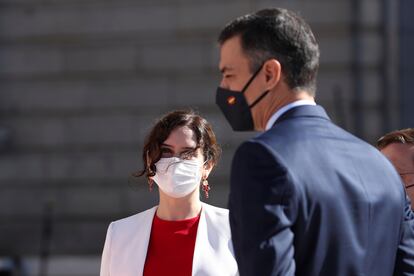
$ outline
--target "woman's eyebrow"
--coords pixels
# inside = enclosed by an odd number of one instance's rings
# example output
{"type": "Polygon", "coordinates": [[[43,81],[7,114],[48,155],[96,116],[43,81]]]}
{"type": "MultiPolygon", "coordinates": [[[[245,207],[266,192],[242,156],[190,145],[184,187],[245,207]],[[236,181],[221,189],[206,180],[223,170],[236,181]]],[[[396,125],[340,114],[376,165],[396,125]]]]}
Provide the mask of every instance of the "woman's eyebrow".
{"type": "Polygon", "coordinates": [[[161,146],[172,148],[173,148],[173,146],[163,143],[162,142],[161,146]]]}
{"type": "MultiPolygon", "coordinates": [[[[195,150],[199,147],[182,147],[184,148],[180,148],[183,150],[195,150]]],[[[174,147],[168,144],[162,143],[161,146],[164,147],[171,149],[175,148],[174,147]]]]}

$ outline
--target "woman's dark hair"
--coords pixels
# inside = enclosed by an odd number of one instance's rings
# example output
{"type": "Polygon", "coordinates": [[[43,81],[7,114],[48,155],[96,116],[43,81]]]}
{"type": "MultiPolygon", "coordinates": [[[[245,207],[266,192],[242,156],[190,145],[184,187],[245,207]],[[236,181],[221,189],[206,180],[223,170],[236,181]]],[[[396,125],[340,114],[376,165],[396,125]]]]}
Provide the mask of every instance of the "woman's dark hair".
{"type": "Polygon", "coordinates": [[[315,95],[317,73],[319,65],[319,47],[309,25],[298,15],[285,9],[275,8],[261,10],[255,13],[249,14],[239,17],[227,24],[221,32],[218,39],[219,45],[236,36],[240,36],[241,46],[250,63],[250,70],[252,73],[258,70],[266,60],[273,59],[277,59],[282,66],[282,71],[285,77],[285,80],[291,89],[306,89],[311,95],[315,95]]]}
{"type": "Polygon", "coordinates": [[[158,162],[161,157],[161,147],[163,143],[169,136],[171,132],[177,128],[186,126],[193,131],[196,141],[196,147],[201,149],[205,162],[213,167],[216,165],[220,156],[221,150],[217,143],[215,135],[210,124],[203,118],[191,110],[177,110],[166,114],[160,119],[156,123],[145,140],[142,155],[144,168],[139,172],[134,174],[134,176],[139,177],[145,175],[148,179],[156,174],[156,168],[155,163],[158,162]]]}

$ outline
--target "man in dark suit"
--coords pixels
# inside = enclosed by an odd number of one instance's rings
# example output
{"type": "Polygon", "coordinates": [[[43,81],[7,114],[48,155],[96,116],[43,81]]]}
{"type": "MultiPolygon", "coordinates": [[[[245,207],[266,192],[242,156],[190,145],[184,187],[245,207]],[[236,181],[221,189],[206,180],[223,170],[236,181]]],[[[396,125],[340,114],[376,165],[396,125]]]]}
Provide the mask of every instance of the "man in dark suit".
{"type": "Polygon", "coordinates": [[[263,276],[270,275],[307,275],[349,276],[414,275],[414,217],[399,177],[395,170],[379,151],[332,123],[322,107],[315,104],[316,77],[319,63],[319,48],[310,28],[303,19],[288,10],[280,9],[267,9],[237,18],[225,27],[219,36],[221,81],[215,100],[234,130],[255,130],[264,132],[240,146],[234,156],[231,175],[231,189],[229,201],[230,218],[234,247],[241,275],[263,276]]]}
{"type": "Polygon", "coordinates": [[[414,128],[405,128],[407,129],[396,130],[386,134],[380,138],[377,142],[377,147],[390,161],[392,163],[399,174],[405,186],[406,191],[411,201],[412,208],[414,208],[414,128]]]}

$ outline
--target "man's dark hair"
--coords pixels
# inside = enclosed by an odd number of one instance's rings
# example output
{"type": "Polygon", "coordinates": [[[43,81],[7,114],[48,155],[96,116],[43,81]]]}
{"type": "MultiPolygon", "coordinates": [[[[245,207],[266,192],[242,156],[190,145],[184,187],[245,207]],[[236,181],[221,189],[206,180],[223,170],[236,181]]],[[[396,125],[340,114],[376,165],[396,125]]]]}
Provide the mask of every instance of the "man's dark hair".
{"type": "Polygon", "coordinates": [[[218,40],[220,46],[227,40],[236,36],[240,36],[242,49],[250,61],[250,71],[255,72],[266,60],[274,58],[278,60],[282,67],[282,72],[288,85],[292,89],[304,89],[313,96],[316,89],[316,78],[319,65],[319,48],[315,38],[308,24],[299,16],[292,12],[285,9],[277,8],[261,10],[255,13],[249,14],[239,17],[227,24],[220,34],[218,40]]]}
{"type": "Polygon", "coordinates": [[[379,139],[378,138],[377,144],[377,148],[381,150],[388,146],[390,144],[396,143],[407,144],[414,144],[414,128],[408,128],[406,129],[396,130],[386,134],[379,139]]]}

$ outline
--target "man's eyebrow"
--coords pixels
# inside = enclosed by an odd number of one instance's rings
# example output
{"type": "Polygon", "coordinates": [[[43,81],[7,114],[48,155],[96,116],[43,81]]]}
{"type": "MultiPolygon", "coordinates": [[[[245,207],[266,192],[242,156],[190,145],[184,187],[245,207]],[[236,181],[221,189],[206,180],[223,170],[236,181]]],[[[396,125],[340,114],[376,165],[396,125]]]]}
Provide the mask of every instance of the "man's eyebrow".
{"type": "Polygon", "coordinates": [[[234,69],[234,68],[227,66],[222,66],[224,67],[220,68],[220,72],[223,73],[227,71],[230,71],[234,69]]]}

